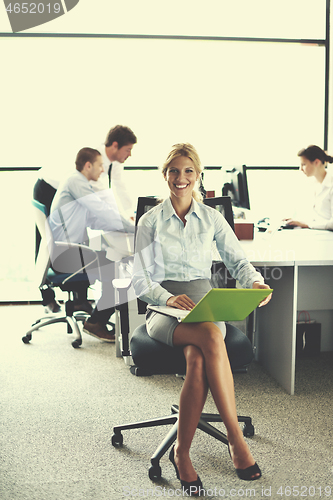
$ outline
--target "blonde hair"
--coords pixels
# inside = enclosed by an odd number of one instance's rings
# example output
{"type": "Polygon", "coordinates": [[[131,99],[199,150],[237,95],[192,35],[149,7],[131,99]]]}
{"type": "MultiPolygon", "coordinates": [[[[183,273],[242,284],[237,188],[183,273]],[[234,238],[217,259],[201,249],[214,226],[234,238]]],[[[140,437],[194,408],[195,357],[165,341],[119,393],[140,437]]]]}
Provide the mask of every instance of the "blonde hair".
{"type": "MultiPolygon", "coordinates": [[[[191,144],[187,143],[180,143],[173,145],[171,150],[162,168],[162,173],[165,178],[168,169],[172,161],[179,157],[183,156],[189,158],[193,163],[196,173],[200,176],[203,170],[199,156],[195,148],[191,144]]],[[[197,202],[202,202],[203,200],[201,193],[197,190],[193,190],[193,197],[197,202]]]]}

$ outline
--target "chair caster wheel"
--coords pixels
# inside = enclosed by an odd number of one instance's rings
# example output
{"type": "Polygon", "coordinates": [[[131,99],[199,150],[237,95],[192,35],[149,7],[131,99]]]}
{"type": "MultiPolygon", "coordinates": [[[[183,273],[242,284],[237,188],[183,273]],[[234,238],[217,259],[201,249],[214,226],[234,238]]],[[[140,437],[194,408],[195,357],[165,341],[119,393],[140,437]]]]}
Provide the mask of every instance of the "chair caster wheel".
{"type": "Polygon", "coordinates": [[[123,444],[123,435],[120,433],[114,433],[112,436],[111,440],[113,447],[120,446],[123,444]]]}
{"type": "Polygon", "coordinates": [[[72,344],[73,348],[78,348],[80,347],[82,343],[82,339],[77,339],[73,341],[72,344]]]}
{"type": "Polygon", "coordinates": [[[251,424],[245,424],[243,430],[243,435],[246,437],[250,437],[254,436],[255,432],[254,430],[254,426],[251,424]]]}
{"type": "Polygon", "coordinates": [[[152,481],[155,481],[161,478],[162,472],[161,467],[158,465],[152,465],[149,469],[148,473],[149,477],[152,481]]]}
{"type": "Polygon", "coordinates": [[[29,334],[23,337],[22,338],[23,343],[28,344],[30,341],[32,337],[31,334],[29,334]]]}

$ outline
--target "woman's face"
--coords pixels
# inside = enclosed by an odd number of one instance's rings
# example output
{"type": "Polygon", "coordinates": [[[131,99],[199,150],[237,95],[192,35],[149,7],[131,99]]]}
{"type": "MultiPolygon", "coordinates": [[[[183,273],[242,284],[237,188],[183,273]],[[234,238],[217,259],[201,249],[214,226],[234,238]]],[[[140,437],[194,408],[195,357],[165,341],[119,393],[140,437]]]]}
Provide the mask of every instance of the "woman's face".
{"type": "Polygon", "coordinates": [[[315,162],[312,162],[305,157],[303,155],[301,158],[300,156],[301,162],[301,163],[300,167],[303,173],[308,177],[310,177],[314,175],[316,168],[316,166],[317,160],[313,161],[315,162]]]}
{"type": "Polygon", "coordinates": [[[164,176],[168,184],[170,190],[171,196],[178,198],[192,197],[192,193],[199,175],[196,171],[194,164],[190,158],[183,156],[181,156],[174,159],[170,164],[164,176]]]}

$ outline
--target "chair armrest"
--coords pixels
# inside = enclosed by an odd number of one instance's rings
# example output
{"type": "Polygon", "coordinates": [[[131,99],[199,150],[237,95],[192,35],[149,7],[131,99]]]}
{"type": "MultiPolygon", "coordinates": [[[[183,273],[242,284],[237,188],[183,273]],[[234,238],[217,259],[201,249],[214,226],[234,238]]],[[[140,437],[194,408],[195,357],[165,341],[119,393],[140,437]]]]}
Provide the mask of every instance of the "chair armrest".
{"type": "Polygon", "coordinates": [[[69,249],[72,248],[78,249],[80,251],[84,250],[86,253],[91,254],[92,260],[73,273],[68,276],[63,280],[62,284],[64,284],[72,278],[78,274],[85,270],[91,265],[97,261],[97,266],[99,273],[99,278],[101,282],[101,276],[99,264],[98,253],[92,249],[87,245],[69,242],[56,241],[54,244],[55,247],[61,247],[69,249]]]}
{"type": "Polygon", "coordinates": [[[119,279],[114,279],[112,282],[113,285],[116,290],[127,290],[130,288],[131,284],[131,279],[129,278],[117,278],[119,279]]]}
{"type": "Polygon", "coordinates": [[[76,248],[80,248],[87,251],[92,253],[97,256],[97,252],[90,247],[86,245],[77,243],[67,242],[60,241],[56,241],[53,243],[57,246],[61,247],[76,248]]]}

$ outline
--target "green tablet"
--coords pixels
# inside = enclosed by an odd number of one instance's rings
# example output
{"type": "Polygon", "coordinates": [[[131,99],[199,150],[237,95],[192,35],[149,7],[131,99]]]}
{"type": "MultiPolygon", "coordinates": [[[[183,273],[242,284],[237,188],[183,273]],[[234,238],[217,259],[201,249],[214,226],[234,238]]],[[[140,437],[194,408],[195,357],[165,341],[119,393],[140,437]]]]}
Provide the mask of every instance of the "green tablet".
{"type": "Polygon", "coordinates": [[[179,322],[185,323],[211,321],[213,322],[220,321],[238,321],[243,320],[274,290],[270,289],[240,289],[234,288],[230,289],[224,288],[213,288],[201,299],[191,311],[186,311],[167,306],[155,306],[149,305],[148,308],[163,314],[169,315],[177,318],[179,322]]]}

